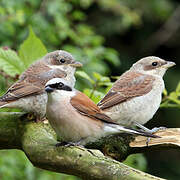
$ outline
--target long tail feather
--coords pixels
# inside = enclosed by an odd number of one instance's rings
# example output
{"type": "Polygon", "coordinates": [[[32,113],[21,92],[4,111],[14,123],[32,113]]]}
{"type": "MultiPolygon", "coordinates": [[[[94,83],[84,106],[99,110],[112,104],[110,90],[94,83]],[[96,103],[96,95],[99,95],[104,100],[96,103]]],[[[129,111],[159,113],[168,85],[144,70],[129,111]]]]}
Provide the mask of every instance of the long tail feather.
{"type": "Polygon", "coordinates": [[[108,133],[108,130],[110,134],[111,132],[118,133],[126,133],[135,135],[139,135],[147,137],[158,138],[160,138],[160,136],[155,135],[151,133],[141,130],[137,130],[135,129],[129,128],[122,126],[114,124],[107,124],[105,128],[105,129],[108,133]]]}

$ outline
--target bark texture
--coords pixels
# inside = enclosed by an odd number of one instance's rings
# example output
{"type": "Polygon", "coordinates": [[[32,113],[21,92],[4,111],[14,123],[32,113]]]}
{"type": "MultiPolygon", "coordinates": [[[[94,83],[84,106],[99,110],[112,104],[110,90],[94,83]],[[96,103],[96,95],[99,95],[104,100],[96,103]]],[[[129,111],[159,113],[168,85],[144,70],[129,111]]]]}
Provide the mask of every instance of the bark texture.
{"type": "Polygon", "coordinates": [[[146,138],[139,136],[135,138],[131,136],[124,135],[118,136],[112,136],[100,139],[96,142],[87,145],[88,149],[80,147],[55,147],[56,142],[57,144],[56,135],[48,123],[29,121],[26,114],[20,113],[10,113],[0,112],[0,149],[19,149],[23,151],[32,163],[35,166],[44,169],[57,172],[75,175],[84,179],[93,180],[99,179],[108,180],[116,180],[120,179],[133,180],[157,180],[162,178],[156,177],[132,168],[127,166],[120,162],[126,158],[130,154],[139,152],[143,152],[155,149],[159,149],[180,148],[180,129],[169,129],[155,133],[163,138],[151,139],[148,148],[146,145],[146,138]],[[117,159],[115,161],[111,158],[117,159]]]}

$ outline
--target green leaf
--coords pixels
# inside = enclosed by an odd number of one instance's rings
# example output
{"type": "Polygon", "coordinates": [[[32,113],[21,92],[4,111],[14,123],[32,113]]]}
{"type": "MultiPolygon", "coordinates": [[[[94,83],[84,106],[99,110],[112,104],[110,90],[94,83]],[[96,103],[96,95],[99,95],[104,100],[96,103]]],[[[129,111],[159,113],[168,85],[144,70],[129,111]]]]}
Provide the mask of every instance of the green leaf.
{"type": "Polygon", "coordinates": [[[0,49],[0,69],[4,71],[6,73],[11,76],[15,76],[17,74],[21,74],[25,69],[25,67],[21,60],[18,56],[16,52],[12,50],[8,49],[9,50],[3,50],[1,47],[0,49]]]}
{"type": "Polygon", "coordinates": [[[180,92],[180,82],[179,82],[176,89],[176,93],[180,92]]]}
{"type": "Polygon", "coordinates": [[[97,103],[104,97],[104,93],[101,92],[96,90],[94,91],[91,89],[85,88],[83,91],[83,93],[87,95],[89,98],[90,96],[92,100],[96,103],[97,103]]]}
{"type": "Polygon", "coordinates": [[[100,82],[99,81],[98,86],[106,86],[111,88],[113,84],[112,82],[100,82]]]}
{"type": "Polygon", "coordinates": [[[117,51],[113,50],[115,49],[110,48],[106,48],[105,55],[104,55],[106,59],[107,60],[113,64],[113,65],[118,66],[120,65],[120,58],[119,60],[117,51]]]}
{"type": "Polygon", "coordinates": [[[29,35],[28,37],[23,43],[20,47],[19,51],[19,55],[22,60],[23,61],[26,68],[36,60],[40,58],[46,54],[47,52],[47,50],[41,40],[36,36],[31,27],[29,29],[29,35]]]}
{"type": "Polygon", "coordinates": [[[166,97],[168,94],[167,90],[165,89],[164,88],[163,93],[166,97]]]}
{"type": "Polygon", "coordinates": [[[97,73],[98,72],[93,72],[93,76],[96,80],[100,81],[102,77],[101,74],[97,73]]]}
{"type": "Polygon", "coordinates": [[[111,76],[112,79],[118,80],[120,77],[121,76],[111,76]]]}
{"type": "Polygon", "coordinates": [[[93,72],[93,77],[100,82],[98,83],[101,83],[103,86],[103,82],[105,86],[106,83],[110,83],[111,82],[109,77],[105,76],[103,76],[100,74],[96,72],[93,72]]]}
{"type": "Polygon", "coordinates": [[[137,169],[142,170],[140,171],[145,171],[147,167],[147,163],[146,159],[143,154],[135,154],[128,156],[128,157],[123,163],[137,169]]]}
{"type": "Polygon", "coordinates": [[[93,85],[95,83],[93,79],[91,79],[91,78],[88,74],[83,71],[76,71],[76,75],[80,76],[86,79],[92,83],[93,85]]]}
{"type": "Polygon", "coordinates": [[[176,92],[171,92],[168,98],[169,99],[177,104],[179,104],[180,106],[180,100],[178,100],[178,94],[177,96],[176,92]]]}

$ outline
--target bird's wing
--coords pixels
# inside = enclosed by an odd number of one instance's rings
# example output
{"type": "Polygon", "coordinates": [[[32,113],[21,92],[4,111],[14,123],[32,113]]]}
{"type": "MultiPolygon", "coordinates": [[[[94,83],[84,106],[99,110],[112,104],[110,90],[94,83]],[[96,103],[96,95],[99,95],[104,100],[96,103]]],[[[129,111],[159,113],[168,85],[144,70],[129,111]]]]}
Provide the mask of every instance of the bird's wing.
{"type": "Polygon", "coordinates": [[[95,120],[99,120],[103,121],[107,123],[112,123],[116,124],[112,119],[103,113],[100,109],[89,97],[84,94],[80,92],[79,92],[73,97],[72,97],[70,102],[73,107],[81,114],[85,116],[87,116],[93,118],[95,120]]]}
{"type": "Polygon", "coordinates": [[[41,85],[37,86],[39,85],[31,83],[24,81],[19,81],[16,83],[8,89],[8,90],[4,95],[0,97],[0,101],[5,101],[7,102],[17,100],[17,99],[31,95],[37,94],[41,93],[44,89],[41,85]]]}
{"type": "Polygon", "coordinates": [[[0,101],[5,101],[7,102],[16,100],[23,97],[40,94],[41,93],[44,91],[45,84],[51,79],[56,77],[60,77],[61,78],[66,76],[66,73],[63,71],[59,69],[50,69],[50,68],[39,61],[31,66],[20,76],[20,80],[13,84],[4,95],[0,97],[0,101]]]}
{"type": "Polygon", "coordinates": [[[124,73],[114,84],[112,88],[110,90],[101,101],[97,104],[100,108],[100,109],[104,109],[109,108],[115,105],[119,104],[128,100],[132,98],[144,95],[148,93],[152,90],[153,82],[155,79],[153,76],[144,74],[137,72],[133,72],[129,71],[129,72],[124,73]]]}

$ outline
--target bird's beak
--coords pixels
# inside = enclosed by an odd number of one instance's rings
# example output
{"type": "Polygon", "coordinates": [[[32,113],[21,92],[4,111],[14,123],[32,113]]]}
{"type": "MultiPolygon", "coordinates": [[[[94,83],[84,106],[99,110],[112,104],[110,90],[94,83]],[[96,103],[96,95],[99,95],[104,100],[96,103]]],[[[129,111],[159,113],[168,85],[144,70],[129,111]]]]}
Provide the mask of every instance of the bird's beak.
{"type": "Polygon", "coordinates": [[[81,63],[76,61],[71,64],[69,65],[74,67],[78,68],[76,67],[82,67],[84,65],[81,63]]]}
{"type": "Polygon", "coordinates": [[[162,66],[165,68],[169,68],[176,65],[175,63],[170,61],[166,61],[166,64],[162,66]]]}
{"type": "Polygon", "coordinates": [[[54,89],[47,85],[45,88],[45,91],[48,93],[50,93],[54,91],[54,89]]]}

